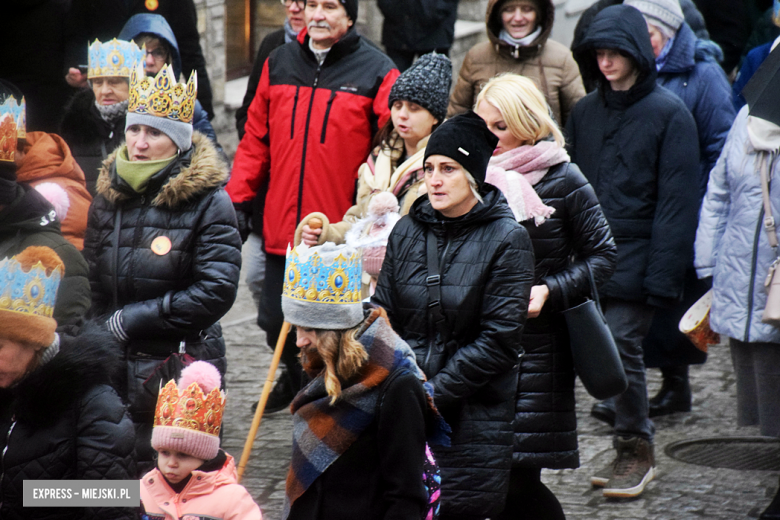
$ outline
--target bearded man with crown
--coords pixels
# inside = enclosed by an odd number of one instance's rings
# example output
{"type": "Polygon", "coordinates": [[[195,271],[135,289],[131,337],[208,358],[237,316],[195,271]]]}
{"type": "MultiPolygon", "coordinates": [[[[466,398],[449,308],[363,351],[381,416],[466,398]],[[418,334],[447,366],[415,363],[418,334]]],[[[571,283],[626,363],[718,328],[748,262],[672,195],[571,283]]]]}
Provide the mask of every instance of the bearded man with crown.
{"type": "Polygon", "coordinates": [[[63,283],[66,267],[53,249],[43,246],[31,246],[11,257],[0,260],[0,433],[0,452],[2,456],[0,515],[4,520],[25,520],[43,518],[54,520],[77,520],[92,519],[129,520],[137,518],[137,508],[25,507],[23,485],[27,480],[128,480],[135,477],[133,425],[118,394],[111,386],[112,377],[120,365],[119,348],[110,331],[101,326],[86,327],[78,337],[59,335],[54,314],[55,301],[65,288],[63,283]]]}
{"type": "MultiPolygon", "coordinates": [[[[33,180],[24,172],[20,172],[20,149],[24,150],[26,140],[39,133],[26,133],[25,122],[25,99],[14,85],[5,81],[0,81],[0,260],[20,253],[29,246],[45,246],[52,249],[62,260],[65,266],[60,291],[53,310],[53,318],[57,321],[59,333],[75,334],[91,304],[91,291],[88,279],[88,266],[76,247],[63,237],[62,226],[67,209],[52,203],[46,196],[46,189],[59,189],[62,195],[64,191],[57,186],[39,186],[39,190],[27,183],[33,180]]],[[[86,214],[83,218],[86,227],[86,214]]]]}
{"type": "Polygon", "coordinates": [[[131,72],[128,97],[128,112],[123,133],[126,142],[113,151],[102,165],[96,186],[96,196],[90,209],[83,253],[88,263],[93,302],[89,315],[104,318],[107,326],[123,346],[126,372],[122,393],[136,426],[136,451],[141,472],[151,469],[154,454],[150,442],[161,370],[177,372],[178,361],[207,360],[225,374],[225,343],[218,320],[232,307],[236,296],[241,262],[241,242],[232,203],[222,187],[228,178],[228,167],[209,139],[191,128],[197,89],[197,76],[193,73],[186,83],[177,83],[172,66],[163,67],[155,77],[148,77],[140,65],[131,72]]]}

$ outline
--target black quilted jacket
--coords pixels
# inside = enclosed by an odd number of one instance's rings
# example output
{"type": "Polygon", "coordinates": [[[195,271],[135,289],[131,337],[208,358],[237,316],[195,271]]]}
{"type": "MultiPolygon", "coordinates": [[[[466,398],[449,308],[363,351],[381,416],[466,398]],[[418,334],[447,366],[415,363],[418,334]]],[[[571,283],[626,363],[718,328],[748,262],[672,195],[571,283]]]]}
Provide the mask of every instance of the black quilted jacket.
{"type": "Polygon", "coordinates": [[[467,215],[454,219],[446,219],[433,210],[427,198],[417,199],[410,212],[393,228],[373,302],[387,309],[393,329],[414,349],[417,359],[433,386],[435,403],[453,428],[452,447],[432,447],[442,471],[442,515],[454,514],[490,516],[503,510],[511,462],[512,426],[520,344],[533,276],[534,257],[528,234],[515,220],[502,194],[493,186],[485,185],[483,189],[484,203],[476,205],[467,215]],[[439,341],[429,341],[426,236],[429,227],[434,230],[442,263],[442,305],[454,344],[440,353],[428,345],[440,345],[439,341]]]}
{"type": "Polygon", "coordinates": [[[126,347],[127,379],[121,387],[122,396],[128,401],[137,428],[139,462],[153,457],[149,441],[157,392],[143,387],[143,383],[160,362],[178,349],[180,342],[185,340],[187,353],[198,359],[210,361],[224,374],[226,368],[224,339],[218,321],[231,307],[236,297],[241,261],[241,244],[232,203],[221,187],[227,177],[227,168],[209,139],[196,131],[193,137],[193,148],[153,177],[145,193],[139,196],[115,173],[114,154],[107,159],[97,183],[97,195],[90,209],[84,251],[89,266],[93,300],[91,315],[104,316],[122,308],[122,325],[130,340],[126,347]],[[167,237],[171,250],[152,251],[152,242],[159,237],[167,237]],[[120,231],[118,244],[114,225],[118,222],[120,231]]]}
{"type": "Polygon", "coordinates": [[[574,391],[574,374],[568,332],[561,310],[580,303],[591,291],[585,263],[589,266],[598,285],[605,282],[613,272],[616,259],[616,248],[606,219],[593,189],[575,164],[563,163],[553,167],[534,188],[545,204],[556,210],[540,227],[531,220],[523,223],[530,235],[536,259],[535,285],[546,284],[551,291],[539,317],[527,320],[522,340],[524,352],[516,397],[515,434],[513,462],[517,467],[558,469],[579,467],[574,391]]]}
{"type": "Polygon", "coordinates": [[[23,481],[45,479],[129,480],[135,478],[136,471],[133,454],[134,442],[133,425],[118,395],[109,385],[109,377],[118,364],[118,348],[110,334],[102,326],[73,339],[64,337],[60,352],[49,362],[28,375],[12,389],[0,389],[0,453],[2,457],[0,480],[0,518],[5,520],[134,519],[138,516],[135,508],[22,508],[23,481]]]}

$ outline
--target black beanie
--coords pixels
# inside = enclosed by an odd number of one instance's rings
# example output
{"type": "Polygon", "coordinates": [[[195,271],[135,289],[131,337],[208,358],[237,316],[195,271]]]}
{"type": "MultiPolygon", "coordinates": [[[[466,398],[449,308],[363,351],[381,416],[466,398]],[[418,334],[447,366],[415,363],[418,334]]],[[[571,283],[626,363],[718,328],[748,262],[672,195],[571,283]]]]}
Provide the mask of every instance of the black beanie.
{"type": "Polygon", "coordinates": [[[488,163],[498,143],[498,138],[488,128],[484,120],[471,110],[447,120],[433,132],[426,146],[424,161],[433,155],[443,155],[456,161],[472,175],[480,188],[484,184],[488,163]]]}
{"type": "Polygon", "coordinates": [[[358,0],[340,0],[340,2],[344,7],[349,17],[353,22],[357,23],[358,11],[358,0]]]}
{"type": "Polygon", "coordinates": [[[391,109],[393,104],[396,100],[413,102],[429,111],[440,123],[445,120],[452,77],[452,63],[446,55],[433,52],[422,56],[408,69],[399,76],[391,89],[388,100],[388,105],[391,109]]]}

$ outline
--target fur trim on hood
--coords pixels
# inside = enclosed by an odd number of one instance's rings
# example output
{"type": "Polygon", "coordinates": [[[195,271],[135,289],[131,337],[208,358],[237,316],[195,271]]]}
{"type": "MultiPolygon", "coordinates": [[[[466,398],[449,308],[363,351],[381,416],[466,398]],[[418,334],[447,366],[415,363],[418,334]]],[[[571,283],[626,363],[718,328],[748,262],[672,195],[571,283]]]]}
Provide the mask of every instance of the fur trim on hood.
{"type": "MultiPolygon", "coordinates": [[[[181,157],[177,159],[178,163],[170,176],[156,193],[151,202],[153,206],[175,207],[192,199],[206,191],[224,185],[229,176],[228,167],[209,138],[195,130],[192,137],[193,147],[181,157]]],[[[117,189],[115,184],[116,176],[114,165],[117,153],[124,143],[103,162],[96,186],[97,195],[104,197],[113,204],[131,198],[131,196],[117,189]]]]}
{"type": "MultiPolygon", "coordinates": [[[[93,322],[82,328],[82,332],[78,337],[61,336],[60,352],[47,363],[25,376],[20,383],[10,389],[0,390],[0,403],[8,403],[15,408],[13,412],[19,420],[42,427],[56,423],[65,412],[92,387],[102,384],[111,385],[118,375],[121,367],[121,349],[111,333],[102,323],[93,322]]],[[[0,404],[0,410],[5,407],[0,404]]]]}
{"type": "Polygon", "coordinates": [[[521,61],[533,56],[540,52],[550,35],[553,27],[555,12],[555,8],[552,0],[532,0],[538,7],[537,23],[542,29],[541,33],[532,44],[525,47],[515,47],[504,41],[499,39],[499,34],[503,26],[500,13],[500,7],[508,0],[489,0],[486,12],[486,24],[488,37],[493,46],[499,54],[510,56],[521,61]]]}

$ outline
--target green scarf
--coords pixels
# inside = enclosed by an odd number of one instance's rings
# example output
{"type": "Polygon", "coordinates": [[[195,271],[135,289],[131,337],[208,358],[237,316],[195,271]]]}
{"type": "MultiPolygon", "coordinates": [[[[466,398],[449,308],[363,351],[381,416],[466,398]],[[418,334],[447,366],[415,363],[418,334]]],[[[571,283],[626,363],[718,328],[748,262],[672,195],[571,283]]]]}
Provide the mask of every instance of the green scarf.
{"type": "Polygon", "coordinates": [[[128,155],[127,146],[123,145],[116,157],[116,171],[119,177],[126,181],[134,191],[140,194],[145,192],[150,179],[157,173],[161,171],[175,159],[177,155],[165,159],[153,161],[130,161],[128,155]]]}

